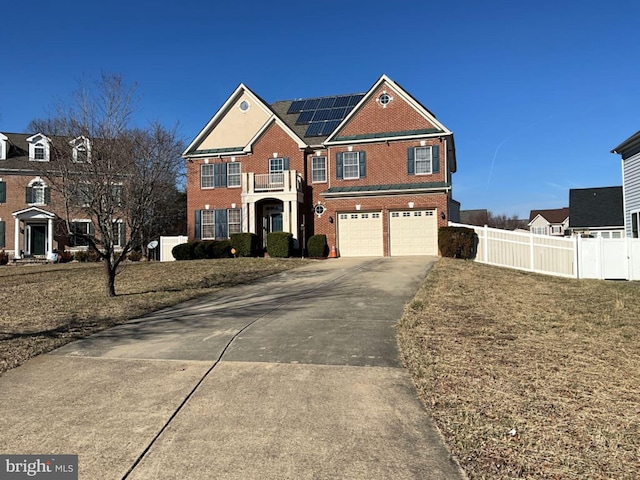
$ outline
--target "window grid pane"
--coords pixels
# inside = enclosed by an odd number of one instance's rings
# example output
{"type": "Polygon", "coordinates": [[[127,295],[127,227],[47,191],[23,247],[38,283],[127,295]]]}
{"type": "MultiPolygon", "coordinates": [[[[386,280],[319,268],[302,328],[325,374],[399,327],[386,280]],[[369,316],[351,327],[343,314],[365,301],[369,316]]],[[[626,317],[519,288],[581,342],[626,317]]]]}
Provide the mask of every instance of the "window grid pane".
{"type": "Polygon", "coordinates": [[[241,226],[241,209],[228,209],[228,228],[229,234],[236,233],[242,233],[241,226]]]}
{"type": "Polygon", "coordinates": [[[326,182],[326,157],[312,157],[312,182],[326,182]]]}
{"type": "Polygon", "coordinates": [[[203,210],[201,213],[201,235],[203,239],[211,239],[215,238],[215,210],[203,210]]]}
{"type": "Polygon", "coordinates": [[[428,174],[432,173],[431,162],[431,154],[432,152],[431,147],[415,147],[415,170],[416,174],[428,174]]]}
{"type": "Polygon", "coordinates": [[[227,167],[227,187],[239,187],[241,184],[241,178],[240,174],[241,170],[240,163],[229,163],[227,167]]]}
{"type": "Polygon", "coordinates": [[[201,166],[201,188],[209,188],[214,187],[214,164],[205,164],[201,166]]]}
{"type": "Polygon", "coordinates": [[[359,178],[359,157],[358,152],[344,152],[343,157],[343,166],[344,170],[343,179],[355,179],[359,178]]]}

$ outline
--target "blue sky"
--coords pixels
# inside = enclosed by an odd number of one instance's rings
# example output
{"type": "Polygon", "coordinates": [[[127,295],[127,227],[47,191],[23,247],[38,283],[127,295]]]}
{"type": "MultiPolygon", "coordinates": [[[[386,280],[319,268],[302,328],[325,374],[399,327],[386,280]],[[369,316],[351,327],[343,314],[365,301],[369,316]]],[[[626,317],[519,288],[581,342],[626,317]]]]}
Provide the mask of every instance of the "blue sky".
{"type": "Polygon", "coordinates": [[[179,125],[179,132],[188,144],[241,82],[270,103],[279,100],[365,91],[384,73],[404,87],[455,133],[459,171],[453,177],[453,192],[463,209],[487,208],[495,213],[528,217],[529,210],[568,206],[569,188],[621,185],[620,159],[609,151],[640,128],[640,62],[637,20],[640,16],[640,3],[635,0],[557,0],[553,1],[465,0],[445,2],[397,0],[393,2],[335,1],[312,2],[282,1],[209,2],[194,0],[175,2],[125,1],[95,2],[35,0],[27,3],[5,2],[2,13],[2,74],[0,78],[0,132],[24,132],[31,119],[46,117],[57,100],[68,98],[82,80],[97,80],[102,72],[121,74],[128,83],[136,83],[138,97],[135,121],[141,125],[157,119],[168,126],[179,125]]]}

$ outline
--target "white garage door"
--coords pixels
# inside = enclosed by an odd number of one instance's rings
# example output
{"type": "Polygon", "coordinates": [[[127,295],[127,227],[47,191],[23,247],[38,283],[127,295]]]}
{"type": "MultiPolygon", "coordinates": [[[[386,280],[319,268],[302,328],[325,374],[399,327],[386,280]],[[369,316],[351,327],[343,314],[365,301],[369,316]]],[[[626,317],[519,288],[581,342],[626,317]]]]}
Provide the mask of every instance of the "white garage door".
{"type": "Polygon", "coordinates": [[[338,214],[338,246],[339,254],[344,257],[363,256],[383,256],[383,242],[382,219],[381,212],[352,212],[338,214]]]}
{"type": "Polygon", "coordinates": [[[411,210],[409,211],[396,211],[390,212],[389,224],[390,236],[390,256],[417,255],[438,255],[437,242],[437,219],[435,210],[411,210]]]}

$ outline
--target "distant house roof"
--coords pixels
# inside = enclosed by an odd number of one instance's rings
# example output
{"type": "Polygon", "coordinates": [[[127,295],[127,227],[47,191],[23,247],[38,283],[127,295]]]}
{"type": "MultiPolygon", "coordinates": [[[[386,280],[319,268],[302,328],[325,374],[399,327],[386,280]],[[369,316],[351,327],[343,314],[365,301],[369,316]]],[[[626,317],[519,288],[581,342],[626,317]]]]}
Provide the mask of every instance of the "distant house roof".
{"type": "Polygon", "coordinates": [[[538,215],[542,216],[545,219],[550,223],[555,224],[561,224],[569,217],[570,207],[565,207],[563,208],[557,209],[535,210],[531,210],[529,219],[529,223],[533,221],[538,215]]]}
{"type": "Polygon", "coordinates": [[[613,227],[622,228],[624,224],[623,195],[623,191],[621,186],[605,187],[578,189],[570,189],[569,195],[569,199],[571,214],[569,222],[569,228],[592,228],[613,227]]]}

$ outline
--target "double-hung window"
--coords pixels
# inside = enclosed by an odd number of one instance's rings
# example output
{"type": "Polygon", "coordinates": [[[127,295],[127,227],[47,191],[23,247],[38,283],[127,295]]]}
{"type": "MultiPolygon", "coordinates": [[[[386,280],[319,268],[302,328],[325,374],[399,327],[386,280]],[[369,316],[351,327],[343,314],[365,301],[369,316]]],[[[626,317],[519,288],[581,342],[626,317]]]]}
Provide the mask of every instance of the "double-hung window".
{"type": "Polygon", "coordinates": [[[365,151],[349,151],[347,152],[340,152],[336,154],[336,175],[337,179],[360,179],[366,177],[366,158],[365,151]]]}
{"type": "Polygon", "coordinates": [[[312,157],[312,183],[321,183],[327,181],[326,162],[326,157],[322,156],[323,157],[312,157]]]}
{"type": "Polygon", "coordinates": [[[227,187],[237,187],[241,186],[241,164],[236,162],[232,162],[227,164],[227,187]]]}
{"type": "Polygon", "coordinates": [[[214,188],[214,177],[215,179],[214,170],[214,164],[202,164],[201,167],[201,188],[214,188]]]}
{"type": "Polygon", "coordinates": [[[343,155],[343,169],[344,167],[343,176],[344,179],[359,179],[359,157],[358,152],[344,152],[343,155]]]}
{"type": "Polygon", "coordinates": [[[284,183],[284,173],[285,168],[284,163],[284,158],[273,158],[269,160],[269,183],[272,185],[280,185],[284,183]]]}
{"type": "Polygon", "coordinates": [[[439,173],[439,145],[433,145],[429,146],[409,147],[407,151],[407,173],[410,175],[425,175],[439,173]]]}
{"type": "Polygon", "coordinates": [[[222,209],[196,210],[196,230],[195,235],[197,239],[222,239],[229,238],[231,233],[242,233],[242,218],[241,209],[222,209]]]}
{"type": "Polygon", "coordinates": [[[417,175],[422,174],[432,174],[432,151],[431,147],[415,147],[415,172],[417,175]]]}
{"type": "Polygon", "coordinates": [[[634,238],[639,238],[640,213],[640,211],[636,211],[636,212],[631,213],[631,237],[634,238]]]}

